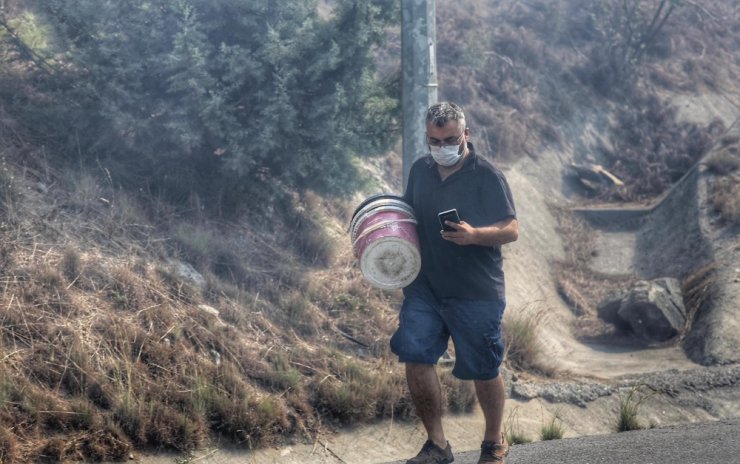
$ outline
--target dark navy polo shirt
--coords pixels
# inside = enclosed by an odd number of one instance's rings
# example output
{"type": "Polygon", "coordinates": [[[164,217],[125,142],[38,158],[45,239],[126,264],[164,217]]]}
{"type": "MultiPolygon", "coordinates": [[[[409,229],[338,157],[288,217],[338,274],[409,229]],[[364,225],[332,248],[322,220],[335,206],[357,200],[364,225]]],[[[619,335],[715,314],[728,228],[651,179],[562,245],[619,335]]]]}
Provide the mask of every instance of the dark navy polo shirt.
{"type": "Polygon", "coordinates": [[[411,168],[403,199],[413,207],[418,222],[417,229],[420,241],[421,257],[421,270],[416,283],[426,283],[438,298],[452,297],[479,300],[504,299],[504,278],[500,246],[488,247],[473,245],[461,246],[445,240],[441,236],[437,213],[456,207],[461,219],[475,227],[488,226],[508,218],[516,218],[514,202],[507,182],[502,172],[474,152],[473,145],[468,143],[469,153],[462,168],[442,181],[435,162],[430,155],[417,159],[411,168]]]}

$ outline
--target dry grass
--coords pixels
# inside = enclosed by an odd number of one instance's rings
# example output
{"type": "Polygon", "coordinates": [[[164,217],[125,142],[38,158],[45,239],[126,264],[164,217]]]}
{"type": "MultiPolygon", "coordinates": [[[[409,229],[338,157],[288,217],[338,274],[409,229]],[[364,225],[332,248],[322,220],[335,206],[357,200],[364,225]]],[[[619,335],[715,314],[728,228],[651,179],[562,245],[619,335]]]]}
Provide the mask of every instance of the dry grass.
{"type": "Polygon", "coordinates": [[[568,144],[574,123],[594,108],[614,123],[607,134],[613,149],[596,154],[585,150],[575,155],[598,157],[601,164],[626,182],[622,187],[601,189],[596,195],[600,201],[635,201],[654,197],[665,191],[701,158],[725,129],[719,121],[696,125],[676,118],[677,108],[657,97],[657,87],[695,93],[705,88],[717,93],[734,93],[737,67],[725,65],[732,61],[737,46],[734,39],[736,12],[733,6],[717,0],[677,8],[662,28],[645,47],[635,47],[637,43],[622,43],[630,35],[625,28],[645,29],[651,17],[648,6],[642,4],[638,14],[645,24],[621,16],[628,12],[605,2],[555,0],[537,3],[536,8],[521,2],[498,2],[493,6],[474,0],[467,0],[458,8],[444,9],[445,21],[438,22],[440,98],[463,104],[478,151],[507,161],[524,156],[538,157],[543,147],[568,144]],[[637,59],[620,62],[618,50],[637,59]]]}
{"type": "Polygon", "coordinates": [[[499,159],[512,160],[526,155],[537,157],[542,144],[559,144],[562,139],[560,126],[573,116],[573,97],[576,93],[561,85],[560,76],[563,71],[560,58],[546,44],[550,37],[544,39],[538,34],[552,24],[543,17],[531,22],[533,16],[545,14],[510,3],[504,3],[482,7],[477,1],[467,1],[459,8],[451,8],[444,11],[446,20],[438,22],[440,87],[443,91],[441,98],[458,102],[465,108],[469,126],[479,152],[499,159]]]}
{"type": "Polygon", "coordinates": [[[332,374],[319,379],[315,386],[318,398],[317,407],[330,417],[344,424],[360,421],[365,421],[380,416],[402,419],[411,417],[412,407],[405,386],[405,376],[402,369],[391,370],[386,367],[381,367],[381,372],[371,373],[356,360],[337,353],[330,358],[330,367],[332,374]]]}
{"type": "Polygon", "coordinates": [[[740,170],[740,136],[728,134],[721,139],[718,146],[713,153],[704,160],[703,163],[709,171],[719,175],[726,175],[740,170]]]}
{"type": "Polygon", "coordinates": [[[550,205],[550,209],[557,220],[557,230],[561,236],[565,238],[564,242],[565,262],[579,265],[586,268],[593,257],[595,248],[594,236],[591,232],[591,228],[587,222],[576,213],[560,206],[554,205],[550,205]]]}
{"type": "Polygon", "coordinates": [[[736,175],[729,175],[717,178],[709,187],[709,201],[712,208],[719,216],[723,222],[729,225],[736,225],[740,224],[740,176],[736,175]]]}
{"type": "Polygon", "coordinates": [[[5,462],[9,463],[18,461],[20,457],[19,445],[15,435],[10,430],[3,425],[0,429],[0,462],[5,462]]]}
{"type": "MultiPolygon", "coordinates": [[[[92,175],[78,174],[74,179],[89,179],[78,187],[76,204],[61,200],[48,206],[60,213],[41,228],[22,216],[5,223],[0,323],[0,417],[4,426],[0,431],[0,455],[4,461],[71,460],[124,460],[134,448],[149,447],[186,451],[202,447],[214,439],[227,439],[242,447],[266,446],[291,438],[311,438],[329,424],[348,424],[390,416],[400,421],[414,416],[403,375],[386,345],[393,328],[401,292],[385,292],[366,286],[355,265],[347,238],[330,225],[324,238],[331,246],[325,250],[319,242],[296,244],[292,222],[262,232],[251,225],[223,225],[168,216],[165,227],[145,218],[152,204],[135,205],[135,198],[116,194],[92,175]],[[185,258],[204,278],[202,284],[180,274],[172,263],[185,258]],[[96,200],[96,195],[112,197],[111,207],[96,200]],[[173,232],[172,239],[156,235],[155,230],[173,232]],[[329,262],[341,270],[324,269],[329,262]]],[[[328,205],[309,195],[301,201],[307,216],[329,222],[343,206],[328,205]]],[[[33,211],[43,199],[23,188],[23,176],[13,176],[18,192],[12,194],[12,207],[33,211]]],[[[448,393],[453,409],[466,410],[465,387],[451,382],[448,393]]]]}
{"type": "Polygon", "coordinates": [[[327,267],[333,264],[337,256],[336,243],[323,224],[330,221],[329,212],[332,208],[321,197],[312,192],[304,192],[303,196],[295,199],[292,208],[297,212],[292,229],[294,231],[293,238],[298,255],[308,264],[321,267],[327,267]]]}
{"type": "Polygon", "coordinates": [[[613,150],[605,152],[606,158],[605,167],[611,172],[624,181],[625,185],[618,188],[605,190],[599,193],[600,198],[604,200],[636,201],[656,197],[676,182],[704,156],[712,146],[714,140],[725,131],[724,123],[717,118],[705,125],[681,121],[677,116],[679,109],[653,95],[640,94],[633,97],[631,104],[643,108],[639,113],[626,108],[619,111],[612,132],[613,150]]]}
{"type": "Polygon", "coordinates": [[[532,439],[527,436],[522,430],[519,420],[519,406],[515,406],[510,412],[504,422],[504,435],[507,441],[511,445],[524,444],[532,442],[532,439]]]}
{"type": "Polygon", "coordinates": [[[477,398],[473,383],[469,381],[463,381],[454,377],[449,370],[442,370],[440,374],[440,381],[442,388],[445,403],[448,411],[458,414],[465,413],[471,413],[477,403],[477,398]]]}
{"type": "MultiPolygon", "coordinates": [[[[1,365],[7,398],[22,407],[0,408],[4,424],[24,425],[8,431],[0,445],[7,455],[33,462],[43,455],[56,460],[123,460],[133,448],[150,447],[186,451],[207,445],[213,438],[225,438],[242,447],[266,446],[291,438],[311,438],[323,427],[389,418],[403,420],[415,417],[403,373],[387,346],[394,327],[401,294],[372,289],[360,277],[342,225],[332,225],[345,205],[332,205],[310,193],[290,199],[285,218],[276,214],[263,230],[253,224],[213,224],[201,217],[180,219],[171,213],[153,217],[162,208],[116,191],[105,171],[69,175],[74,188],[50,207],[59,211],[58,221],[50,221],[42,234],[18,214],[8,228],[5,288],[0,304],[8,308],[0,317],[1,353],[12,353],[1,365]],[[186,261],[205,278],[202,286],[180,274],[161,259],[186,261]],[[200,308],[204,303],[216,310],[218,315],[200,308]]],[[[476,404],[472,386],[443,373],[442,380],[447,407],[451,412],[466,413],[476,404]]],[[[33,209],[38,197],[24,195],[22,180],[15,176],[11,211],[33,209]]]]}
{"type": "Polygon", "coordinates": [[[580,286],[578,281],[585,281],[583,274],[573,274],[566,272],[559,272],[556,282],[556,287],[558,292],[568,306],[573,312],[576,317],[593,317],[597,314],[594,305],[579,289],[580,286]]]}
{"type": "Polygon", "coordinates": [[[691,332],[692,326],[698,315],[710,308],[717,289],[716,274],[718,267],[717,262],[711,262],[697,269],[682,282],[682,292],[687,315],[686,320],[686,325],[681,335],[685,337],[691,332]]]}
{"type": "Polygon", "coordinates": [[[506,311],[503,322],[503,335],[506,349],[505,354],[505,361],[513,370],[525,371],[548,376],[554,375],[554,368],[546,360],[543,346],[538,338],[538,327],[545,323],[548,311],[547,307],[530,313],[527,307],[520,311],[515,310],[506,311]]]}
{"type": "Polygon", "coordinates": [[[628,286],[633,279],[628,276],[605,275],[592,270],[589,265],[595,253],[594,235],[589,224],[575,213],[558,207],[553,207],[558,219],[558,231],[566,240],[564,246],[565,260],[554,263],[552,274],[558,293],[576,317],[573,323],[573,332],[581,340],[593,340],[618,335],[618,328],[598,318],[597,307],[605,298],[617,290],[628,286]]]}
{"type": "Polygon", "coordinates": [[[600,301],[618,286],[613,276],[603,276],[593,271],[589,264],[595,253],[594,236],[591,232],[590,227],[585,221],[572,212],[557,208],[558,230],[562,237],[567,237],[565,245],[565,259],[553,265],[553,277],[556,283],[556,287],[563,300],[578,318],[576,322],[576,334],[582,334],[581,329],[587,326],[593,327],[596,319],[596,307],[600,301]]]}
{"type": "MultiPolygon", "coordinates": [[[[136,447],[149,446],[185,451],[201,447],[219,435],[243,447],[265,446],[295,436],[307,438],[319,432],[323,424],[365,421],[380,417],[409,418],[413,415],[401,370],[392,364],[386,345],[399,295],[373,290],[364,284],[353,264],[347,238],[341,254],[305,243],[299,247],[310,268],[290,257],[296,243],[277,234],[262,234],[240,227],[186,226],[187,221],[172,221],[173,240],[168,243],[150,235],[155,228],[132,203],[118,211],[95,200],[107,190],[91,180],[93,176],[76,177],[89,179],[78,187],[76,204],[63,201],[50,205],[62,214],[41,230],[19,215],[13,222],[5,221],[0,328],[0,393],[2,397],[0,451],[3,462],[34,461],[45,455],[52,460],[122,460],[136,447]],[[202,287],[157,260],[160,253],[174,259],[179,251],[205,278],[202,287]],[[347,270],[339,277],[321,267],[335,260],[347,270]]],[[[3,208],[35,209],[39,198],[21,189],[4,197],[3,208]]],[[[16,185],[23,186],[23,176],[13,177],[16,185]]],[[[336,238],[331,240],[332,250],[338,250],[336,238]]],[[[112,198],[120,205],[121,194],[112,198]]]]}

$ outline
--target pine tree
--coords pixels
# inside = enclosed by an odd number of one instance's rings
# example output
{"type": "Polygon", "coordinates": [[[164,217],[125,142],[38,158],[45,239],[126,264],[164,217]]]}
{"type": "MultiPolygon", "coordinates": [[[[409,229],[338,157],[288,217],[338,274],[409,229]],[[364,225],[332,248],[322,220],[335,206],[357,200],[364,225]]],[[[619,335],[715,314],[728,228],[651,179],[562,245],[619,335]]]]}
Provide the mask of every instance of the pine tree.
{"type": "Polygon", "coordinates": [[[329,193],[345,193],[357,187],[359,178],[354,159],[384,152],[398,137],[392,126],[398,112],[397,88],[377,80],[371,51],[382,42],[384,27],[398,18],[398,8],[389,0],[376,1],[342,0],[336,4],[329,19],[318,15],[317,0],[270,1],[266,0],[38,0],[29,2],[55,33],[61,70],[54,74],[55,83],[45,88],[65,111],[70,128],[90,159],[104,159],[129,183],[180,199],[194,189],[202,195],[238,195],[242,201],[279,185],[291,190],[309,188],[329,193]]]}

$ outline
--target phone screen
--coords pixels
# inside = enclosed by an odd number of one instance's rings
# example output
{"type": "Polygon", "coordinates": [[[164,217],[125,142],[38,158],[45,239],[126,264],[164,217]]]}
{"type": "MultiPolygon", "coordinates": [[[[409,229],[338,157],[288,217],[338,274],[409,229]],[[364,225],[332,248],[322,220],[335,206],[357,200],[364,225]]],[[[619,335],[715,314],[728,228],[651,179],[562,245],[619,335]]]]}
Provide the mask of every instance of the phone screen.
{"type": "Polygon", "coordinates": [[[459,223],[460,219],[458,213],[456,209],[449,210],[438,213],[439,222],[443,230],[448,231],[454,231],[455,229],[445,224],[445,221],[449,221],[459,223]]]}

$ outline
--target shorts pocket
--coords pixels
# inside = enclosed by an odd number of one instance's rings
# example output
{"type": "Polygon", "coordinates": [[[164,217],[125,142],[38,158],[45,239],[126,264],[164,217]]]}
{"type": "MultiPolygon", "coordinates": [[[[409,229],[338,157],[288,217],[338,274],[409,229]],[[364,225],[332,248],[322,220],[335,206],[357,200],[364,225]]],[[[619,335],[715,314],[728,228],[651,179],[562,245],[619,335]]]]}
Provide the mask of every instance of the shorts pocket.
{"type": "Polygon", "coordinates": [[[487,350],[489,358],[490,366],[498,370],[503,361],[504,351],[505,347],[501,335],[493,336],[486,335],[485,337],[486,343],[488,350],[487,350]]]}

